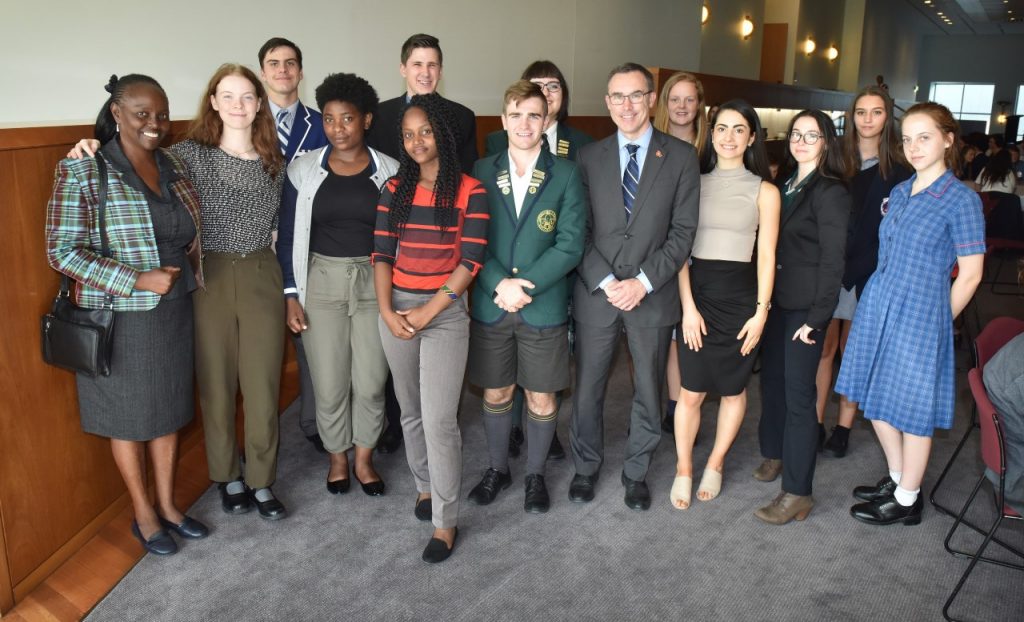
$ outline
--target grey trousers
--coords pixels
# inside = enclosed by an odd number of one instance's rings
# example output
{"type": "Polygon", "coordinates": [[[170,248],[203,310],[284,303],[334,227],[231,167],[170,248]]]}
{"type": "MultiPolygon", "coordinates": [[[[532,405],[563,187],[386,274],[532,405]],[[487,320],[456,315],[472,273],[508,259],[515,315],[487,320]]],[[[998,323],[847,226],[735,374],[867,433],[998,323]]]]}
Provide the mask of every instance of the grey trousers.
{"type": "MultiPolygon", "coordinates": [[[[432,497],[433,525],[438,528],[451,528],[457,525],[462,470],[461,435],[457,418],[468,351],[470,321],[464,297],[452,304],[410,340],[395,338],[381,318],[379,325],[381,339],[394,380],[395,391],[402,411],[401,419],[408,462],[419,493],[429,492],[432,497]]],[[[397,311],[423,305],[432,295],[393,291],[393,306],[397,311]]]]}
{"type": "Polygon", "coordinates": [[[316,422],[324,446],[330,453],[341,453],[356,445],[362,448],[374,448],[383,428],[385,403],[384,388],[388,373],[388,364],[382,348],[378,324],[379,315],[369,258],[339,258],[313,254],[310,259],[305,307],[308,329],[304,332],[305,346],[316,398],[316,422]]]}
{"type": "Polygon", "coordinates": [[[289,331],[296,353],[299,381],[299,426],[304,436],[309,437],[319,433],[316,418],[316,403],[312,380],[302,337],[289,331]]]}

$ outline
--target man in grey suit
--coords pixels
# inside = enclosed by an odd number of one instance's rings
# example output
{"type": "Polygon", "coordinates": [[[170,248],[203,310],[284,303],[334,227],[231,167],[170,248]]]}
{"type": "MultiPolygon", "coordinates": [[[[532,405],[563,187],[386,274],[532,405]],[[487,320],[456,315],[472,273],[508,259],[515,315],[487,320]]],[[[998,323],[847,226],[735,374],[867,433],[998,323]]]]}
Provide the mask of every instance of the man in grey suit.
{"type": "Polygon", "coordinates": [[[654,129],[649,118],[656,99],[652,74],[644,67],[630,62],[611,70],[605,101],[618,130],[615,134],[581,149],[578,164],[590,204],[585,250],[574,292],[574,316],[577,328],[576,346],[577,376],[570,440],[576,472],[568,494],[573,502],[591,502],[603,457],[603,418],[604,396],[612,358],[624,328],[633,364],[634,394],[629,423],[630,429],[622,475],[626,506],[641,511],[650,507],[650,494],[644,478],[660,438],[660,393],[672,328],[681,318],[677,274],[689,256],[698,218],[699,162],[692,146],[654,129]]]}

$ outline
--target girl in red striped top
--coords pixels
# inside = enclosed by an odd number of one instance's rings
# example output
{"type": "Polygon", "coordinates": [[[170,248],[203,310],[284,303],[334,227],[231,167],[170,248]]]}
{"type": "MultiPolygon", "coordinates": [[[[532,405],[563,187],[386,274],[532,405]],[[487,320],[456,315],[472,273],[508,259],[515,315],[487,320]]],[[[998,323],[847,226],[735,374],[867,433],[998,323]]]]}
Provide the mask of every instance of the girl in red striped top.
{"type": "Polygon", "coordinates": [[[461,439],[457,416],[468,350],[469,316],[463,295],[483,263],[489,214],[485,191],[479,181],[461,173],[452,118],[447,102],[435,94],[413,96],[402,117],[401,132],[404,148],[398,174],[385,185],[379,202],[372,259],[380,316],[379,328],[401,409],[407,456],[418,490],[414,514],[421,520],[432,520],[435,530],[421,557],[430,564],[446,560],[456,542],[459,495],[461,484],[461,439]]]}

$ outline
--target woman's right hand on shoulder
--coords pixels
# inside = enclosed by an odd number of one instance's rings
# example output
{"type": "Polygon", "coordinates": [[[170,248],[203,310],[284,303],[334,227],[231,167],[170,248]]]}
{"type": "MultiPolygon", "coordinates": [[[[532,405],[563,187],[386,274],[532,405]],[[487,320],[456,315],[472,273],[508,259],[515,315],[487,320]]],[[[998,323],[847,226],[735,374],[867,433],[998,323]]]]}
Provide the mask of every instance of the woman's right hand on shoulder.
{"type": "Polygon", "coordinates": [[[286,300],[286,325],[292,332],[297,334],[309,328],[308,327],[307,320],[300,302],[295,298],[289,296],[286,300]]]}
{"type": "Polygon", "coordinates": [[[169,292],[180,275],[181,269],[177,267],[169,266],[163,266],[140,273],[135,282],[134,289],[152,292],[163,296],[169,292]]]}
{"type": "Polygon", "coordinates": [[[702,346],[702,336],[707,336],[707,331],[705,323],[701,314],[695,309],[688,311],[684,311],[682,322],[682,338],[685,344],[693,351],[699,351],[702,346]]]}
{"type": "Polygon", "coordinates": [[[400,339],[407,340],[412,338],[415,334],[415,330],[405,317],[392,310],[386,312],[382,312],[381,316],[391,332],[393,336],[400,339]]]}
{"type": "Polygon", "coordinates": [[[81,159],[87,156],[94,157],[100,147],[99,141],[95,139],[87,139],[89,138],[80,140],[67,154],[65,157],[75,159],[81,159]]]}

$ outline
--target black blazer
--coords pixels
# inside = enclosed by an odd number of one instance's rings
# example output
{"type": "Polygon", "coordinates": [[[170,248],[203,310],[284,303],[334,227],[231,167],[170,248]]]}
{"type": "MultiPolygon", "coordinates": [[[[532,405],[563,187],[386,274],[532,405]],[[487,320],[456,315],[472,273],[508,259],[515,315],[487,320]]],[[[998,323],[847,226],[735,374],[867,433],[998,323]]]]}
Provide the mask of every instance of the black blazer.
{"type": "MultiPolygon", "coordinates": [[[[368,146],[384,153],[400,161],[400,156],[403,146],[400,136],[400,116],[406,104],[406,96],[404,95],[381,102],[374,117],[372,125],[366,136],[365,141],[368,146]]],[[[472,110],[456,102],[446,99],[451,108],[453,117],[457,125],[456,136],[460,165],[464,173],[470,174],[478,156],[476,140],[476,119],[472,110]]]]}
{"type": "MultiPolygon", "coordinates": [[[[807,325],[823,331],[829,323],[836,305],[844,271],[844,262],[848,220],[852,202],[850,195],[841,181],[820,176],[816,171],[813,179],[798,192],[789,208],[783,208],[776,254],[776,271],[772,304],[787,310],[808,310],[807,325]]],[[[784,183],[779,192],[785,194],[784,183]]]]}

